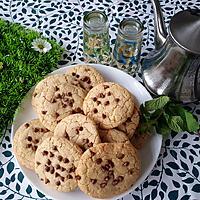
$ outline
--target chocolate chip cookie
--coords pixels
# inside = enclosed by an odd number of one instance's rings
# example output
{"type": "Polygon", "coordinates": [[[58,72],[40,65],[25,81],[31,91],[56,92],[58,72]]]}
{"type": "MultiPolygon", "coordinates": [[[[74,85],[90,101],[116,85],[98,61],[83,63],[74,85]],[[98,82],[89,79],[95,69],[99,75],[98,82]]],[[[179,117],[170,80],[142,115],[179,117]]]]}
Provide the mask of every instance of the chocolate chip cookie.
{"type": "Polygon", "coordinates": [[[77,144],[83,149],[85,150],[91,147],[95,144],[96,144],[100,143],[100,139],[95,123],[88,117],[84,115],[80,114],[72,114],[74,115],[70,115],[62,120],[56,127],[54,133],[54,135],[60,137],[64,137],[77,144]]]}
{"type": "Polygon", "coordinates": [[[38,147],[42,142],[45,139],[53,135],[54,134],[44,127],[38,119],[34,119],[21,125],[17,130],[14,136],[13,149],[13,150],[18,161],[18,162],[24,166],[29,169],[34,170],[34,167],[35,153],[38,147]]]}
{"type": "Polygon", "coordinates": [[[129,142],[129,139],[125,133],[116,129],[112,129],[106,130],[99,129],[98,131],[100,135],[101,140],[102,142],[113,143],[120,143],[129,142]]]}
{"type": "Polygon", "coordinates": [[[54,131],[54,130],[56,126],[62,119],[71,114],[84,112],[82,110],[83,101],[86,95],[86,91],[81,88],[66,82],[61,81],[57,78],[52,80],[53,77],[49,77],[48,80],[38,84],[35,89],[35,90],[33,94],[33,99],[34,104],[36,109],[36,113],[38,114],[39,118],[43,125],[49,129],[49,130],[54,131]]]}
{"type": "Polygon", "coordinates": [[[69,192],[75,190],[77,186],[77,178],[75,174],[76,169],[82,153],[81,149],[76,145],[72,143],[68,140],[64,138],[59,138],[54,136],[54,137],[47,138],[38,148],[36,152],[35,159],[35,170],[42,182],[48,186],[49,186],[59,191],[65,192],[69,192]]]}
{"type": "Polygon", "coordinates": [[[57,74],[49,76],[42,80],[37,84],[35,89],[32,95],[32,105],[34,110],[37,110],[38,104],[40,104],[40,99],[43,94],[44,96],[43,92],[46,92],[48,90],[48,86],[51,85],[55,85],[55,86],[60,84],[67,83],[72,84],[72,85],[80,87],[80,85],[78,81],[72,76],[63,74],[57,74]]]}
{"type": "Polygon", "coordinates": [[[137,150],[129,143],[102,143],[85,151],[80,160],[76,172],[78,179],[78,185],[81,190],[88,195],[95,198],[108,198],[122,193],[129,189],[136,181],[140,175],[141,167],[140,160],[137,154],[137,150]]]}
{"type": "Polygon", "coordinates": [[[117,129],[124,132],[128,137],[130,139],[132,138],[134,134],[137,127],[138,127],[140,118],[139,113],[139,109],[135,106],[134,110],[131,117],[128,117],[127,120],[118,126],[117,129]]]}
{"type": "Polygon", "coordinates": [[[102,76],[96,69],[89,65],[78,65],[70,69],[65,73],[68,74],[72,76],[80,83],[81,87],[87,91],[91,90],[93,87],[100,83],[104,82],[104,78],[102,76]]]}
{"type": "Polygon", "coordinates": [[[111,82],[104,82],[94,87],[94,88],[90,90],[85,99],[83,105],[83,110],[86,115],[87,115],[97,123],[100,127],[104,129],[108,129],[113,128],[118,126],[127,120],[128,116],[129,118],[133,112],[134,108],[134,103],[130,94],[127,90],[118,84],[111,82]]]}

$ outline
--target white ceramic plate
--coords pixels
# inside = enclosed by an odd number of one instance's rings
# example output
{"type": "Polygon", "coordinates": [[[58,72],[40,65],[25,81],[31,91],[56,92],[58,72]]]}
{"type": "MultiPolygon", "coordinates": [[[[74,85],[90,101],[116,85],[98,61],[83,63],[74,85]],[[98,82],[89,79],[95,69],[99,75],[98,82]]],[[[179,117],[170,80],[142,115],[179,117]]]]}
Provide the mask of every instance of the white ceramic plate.
{"type": "MultiPolygon", "coordinates": [[[[120,84],[124,87],[128,89],[136,98],[139,104],[141,104],[146,101],[152,99],[151,95],[147,91],[137,80],[125,73],[115,68],[110,67],[103,65],[98,64],[92,65],[102,74],[107,81],[112,81],[120,84]]],[[[162,137],[157,134],[153,134],[148,142],[143,149],[139,152],[141,157],[142,167],[142,174],[138,180],[133,187],[126,192],[111,199],[115,199],[120,198],[124,196],[132,191],[142,183],[144,182],[145,178],[149,175],[155,164],[159,155],[160,150],[162,142],[162,137]]],[[[41,191],[52,198],[58,200],[86,200],[91,199],[79,190],[74,191],[69,193],[59,192],[53,190],[44,185],[39,179],[33,171],[27,169],[18,163],[22,171],[32,184],[41,191]]],[[[33,91],[33,87],[27,94],[22,103],[19,109],[16,114],[12,129],[11,137],[13,142],[14,134],[18,127],[23,123],[27,121],[38,117],[32,109],[31,102],[31,95],[33,91]]],[[[61,74],[65,73],[67,69],[74,67],[72,66],[67,66],[54,71],[50,74],[61,74]]]]}

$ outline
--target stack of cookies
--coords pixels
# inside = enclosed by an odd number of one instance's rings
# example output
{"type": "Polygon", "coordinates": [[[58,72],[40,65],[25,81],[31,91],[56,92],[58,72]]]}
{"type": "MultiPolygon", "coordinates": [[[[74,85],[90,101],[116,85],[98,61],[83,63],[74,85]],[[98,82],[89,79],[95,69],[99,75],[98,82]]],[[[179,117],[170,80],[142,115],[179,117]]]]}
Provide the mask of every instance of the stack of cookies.
{"type": "Polygon", "coordinates": [[[17,159],[22,165],[36,172],[41,180],[45,184],[59,191],[66,192],[74,191],[78,186],[81,191],[92,197],[99,198],[107,198],[124,192],[132,186],[140,176],[141,166],[140,160],[137,152],[137,148],[141,148],[141,140],[135,132],[139,122],[139,111],[135,104],[133,96],[124,88],[117,83],[109,82],[105,82],[101,74],[96,70],[90,66],[84,65],[78,65],[68,70],[65,74],[53,75],[46,78],[37,84],[33,93],[32,101],[33,108],[37,114],[38,118],[25,123],[15,132],[13,147],[17,159]]]}

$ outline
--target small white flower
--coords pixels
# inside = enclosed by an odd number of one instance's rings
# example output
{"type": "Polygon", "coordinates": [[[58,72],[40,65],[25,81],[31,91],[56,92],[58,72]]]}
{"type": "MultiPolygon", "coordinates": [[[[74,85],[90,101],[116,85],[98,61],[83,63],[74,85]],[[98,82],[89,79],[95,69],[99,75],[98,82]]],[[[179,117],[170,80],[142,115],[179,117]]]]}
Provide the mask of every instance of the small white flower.
{"type": "Polygon", "coordinates": [[[43,39],[39,39],[41,38],[37,39],[34,39],[32,43],[32,47],[35,51],[39,51],[41,53],[45,53],[49,51],[52,47],[50,43],[43,39]]]}

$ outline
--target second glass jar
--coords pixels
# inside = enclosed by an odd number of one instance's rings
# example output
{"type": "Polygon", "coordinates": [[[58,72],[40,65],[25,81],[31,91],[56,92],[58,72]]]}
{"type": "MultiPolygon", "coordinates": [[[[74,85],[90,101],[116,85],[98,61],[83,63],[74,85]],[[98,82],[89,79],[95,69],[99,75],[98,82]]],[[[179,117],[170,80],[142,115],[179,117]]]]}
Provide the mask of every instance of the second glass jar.
{"type": "Polygon", "coordinates": [[[142,39],[143,24],[138,20],[136,19],[129,18],[121,21],[119,25],[117,39],[116,38],[115,46],[113,52],[113,56],[112,65],[130,74],[131,75],[135,74],[138,70],[140,58],[142,39]]]}

